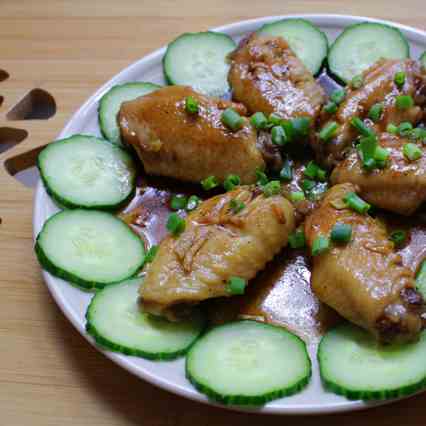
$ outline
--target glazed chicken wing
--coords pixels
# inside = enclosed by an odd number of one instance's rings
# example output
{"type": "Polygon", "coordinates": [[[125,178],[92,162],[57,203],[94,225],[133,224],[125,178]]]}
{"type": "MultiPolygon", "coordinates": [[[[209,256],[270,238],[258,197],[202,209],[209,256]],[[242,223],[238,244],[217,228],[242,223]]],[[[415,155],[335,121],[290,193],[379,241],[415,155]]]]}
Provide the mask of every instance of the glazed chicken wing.
{"type": "Polygon", "coordinates": [[[426,199],[426,148],[419,145],[423,152],[423,156],[415,161],[408,161],[403,154],[403,146],[410,141],[387,133],[380,134],[379,145],[388,150],[390,154],[387,168],[367,171],[363,168],[358,154],[355,150],[333,170],[331,177],[332,184],[336,184],[349,182],[357,185],[363,198],[378,207],[404,215],[411,215],[426,199]]]}
{"type": "Polygon", "coordinates": [[[310,117],[313,123],[319,113],[325,98],[324,91],[315,80],[310,72],[296,56],[283,38],[260,36],[255,33],[248,38],[242,41],[236,50],[230,55],[231,65],[228,78],[233,91],[233,97],[236,101],[244,103],[251,113],[260,111],[266,114],[275,113],[286,119],[302,116],[310,117]]]}
{"type": "Polygon", "coordinates": [[[235,276],[248,280],[254,277],[287,243],[288,234],[294,230],[294,211],[290,202],[280,195],[265,198],[258,188],[245,186],[225,194],[214,197],[204,202],[193,212],[188,215],[184,232],[177,237],[170,236],[163,240],[153,262],[148,266],[145,279],[140,291],[141,298],[144,309],[153,314],[167,316],[170,320],[175,320],[184,315],[190,306],[207,299],[223,296],[230,296],[227,285],[229,278],[235,276]],[[245,207],[236,214],[232,209],[231,199],[243,202],[245,207]]]}
{"type": "Polygon", "coordinates": [[[362,215],[346,208],[342,208],[342,201],[347,193],[355,191],[353,184],[341,184],[333,187],[328,191],[319,208],[308,217],[305,226],[306,237],[310,248],[317,236],[329,236],[332,228],[338,222],[352,225],[352,240],[345,245],[334,244],[329,251],[314,257],[311,281],[313,290],[320,300],[333,308],[346,319],[368,330],[382,341],[409,340],[415,339],[423,327],[422,316],[424,309],[423,297],[416,291],[413,272],[402,264],[401,256],[395,253],[393,245],[389,240],[384,227],[375,219],[367,215],[362,215]]]}
{"type": "Polygon", "coordinates": [[[213,174],[221,183],[228,174],[238,174],[244,184],[254,183],[256,179],[255,172],[257,168],[264,168],[265,164],[261,153],[256,146],[256,133],[247,120],[240,130],[233,132],[225,127],[221,121],[221,114],[227,107],[232,106],[242,114],[246,113],[244,106],[204,96],[185,86],[168,86],[134,100],[122,104],[118,119],[123,140],[133,146],[137,152],[147,173],[172,177],[186,181],[198,182],[213,174]],[[200,111],[196,114],[190,114],[185,109],[185,100],[189,95],[198,101],[200,111]]]}

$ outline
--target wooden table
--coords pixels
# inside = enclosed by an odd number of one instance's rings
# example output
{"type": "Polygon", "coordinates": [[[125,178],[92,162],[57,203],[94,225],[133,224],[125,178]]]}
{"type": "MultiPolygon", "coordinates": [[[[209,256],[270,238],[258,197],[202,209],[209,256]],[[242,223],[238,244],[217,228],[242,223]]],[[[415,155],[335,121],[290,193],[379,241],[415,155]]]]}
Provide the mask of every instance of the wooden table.
{"type": "MultiPolygon", "coordinates": [[[[29,136],[20,144],[0,155],[0,194],[0,348],[0,425],[10,426],[123,425],[172,426],[200,425],[278,425],[288,420],[302,426],[326,422],[330,425],[426,425],[426,394],[389,406],[368,411],[317,418],[311,417],[286,418],[235,413],[195,403],[165,392],[132,376],[108,360],[87,343],[73,328],[56,306],[45,287],[32,248],[32,189],[24,186],[8,174],[4,164],[13,172],[34,162],[34,155],[18,156],[53,140],[75,109],[98,87],[125,66],[166,43],[183,31],[197,31],[239,20],[268,15],[292,13],[336,13],[373,16],[393,20],[426,29],[426,10],[423,0],[390,1],[386,0],[290,0],[248,1],[234,0],[194,1],[140,0],[66,1],[0,0],[0,68],[11,76],[0,84],[0,96],[5,97],[0,109],[0,152],[10,138],[7,127],[25,129],[29,136]],[[7,120],[6,113],[33,88],[40,88],[50,93],[56,101],[57,113],[48,120],[7,120]]],[[[29,102],[17,115],[22,116],[32,111],[29,102]]],[[[36,103],[44,100],[36,92],[32,99],[36,103]]]]}

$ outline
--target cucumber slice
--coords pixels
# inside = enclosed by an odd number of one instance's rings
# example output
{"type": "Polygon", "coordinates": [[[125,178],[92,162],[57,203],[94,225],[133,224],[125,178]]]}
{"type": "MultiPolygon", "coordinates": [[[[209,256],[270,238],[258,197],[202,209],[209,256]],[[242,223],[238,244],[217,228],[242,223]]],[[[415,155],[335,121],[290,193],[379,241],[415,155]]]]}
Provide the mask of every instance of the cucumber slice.
{"type": "Polygon", "coordinates": [[[138,235],[132,231],[130,227],[112,214],[106,212],[86,210],[65,210],[54,215],[46,221],[36,240],[35,251],[41,265],[48,271],[54,275],[69,281],[85,289],[102,288],[107,285],[121,281],[133,276],[139,271],[144,261],[144,244],[138,235]]]}
{"type": "Polygon", "coordinates": [[[112,285],[96,293],[92,299],[86,314],[86,330],[95,340],[98,344],[108,349],[128,355],[136,356],[156,360],[167,360],[176,358],[184,354],[203,331],[205,323],[204,319],[199,312],[194,313],[191,319],[175,323],[159,317],[155,317],[143,312],[141,307],[138,303],[138,290],[144,279],[136,278],[118,284],[112,285]]]}
{"type": "Polygon", "coordinates": [[[317,75],[321,70],[323,64],[327,56],[328,50],[328,40],[326,34],[309,21],[302,19],[285,19],[272,23],[263,25],[258,31],[258,34],[276,37],[280,36],[286,40],[296,55],[311,72],[312,74],[317,75]]]}
{"type": "Polygon", "coordinates": [[[140,82],[133,82],[114,86],[110,90],[103,95],[99,103],[98,118],[101,131],[105,138],[114,143],[122,145],[121,140],[119,127],[117,123],[117,117],[121,104],[126,101],[130,101],[147,94],[160,88],[161,86],[152,83],[140,82]]]}
{"type": "Polygon", "coordinates": [[[189,381],[201,392],[213,399],[225,404],[246,405],[260,405],[277,398],[294,394],[304,388],[311,378],[311,363],[307,353],[305,343],[298,337],[279,327],[252,321],[239,321],[214,328],[199,339],[189,351],[186,361],[186,375],[189,381]]]}
{"type": "Polygon", "coordinates": [[[344,324],[330,331],[323,337],[318,350],[318,356],[321,377],[325,386],[335,393],[345,396],[350,399],[362,399],[366,400],[394,398],[410,394],[426,386],[426,331],[422,332],[418,343],[381,345],[367,332],[350,324],[344,324]]]}
{"type": "Polygon", "coordinates": [[[69,138],[56,141],[48,145],[38,156],[38,166],[43,183],[50,196],[60,205],[69,208],[103,209],[108,210],[116,209],[124,204],[132,197],[135,187],[136,168],[131,156],[124,150],[108,141],[91,136],[83,135],[75,135],[69,138]]]}
{"type": "Polygon", "coordinates": [[[417,288],[423,296],[423,297],[426,301],[426,260],[424,260],[416,277],[416,284],[417,288]]]}
{"type": "Polygon", "coordinates": [[[392,59],[404,59],[410,56],[409,45],[404,35],[396,28],[384,24],[364,22],[365,23],[356,24],[349,26],[341,33],[332,45],[329,51],[328,58],[328,66],[331,73],[344,83],[348,83],[355,77],[374,64],[379,58],[392,59]]]}
{"type": "Polygon", "coordinates": [[[419,60],[423,68],[426,70],[426,51],[420,56],[419,60]]]}
{"type": "Polygon", "coordinates": [[[207,31],[209,32],[191,33],[186,33],[180,36],[168,45],[166,53],[163,59],[163,68],[165,77],[169,84],[176,85],[186,85],[191,86],[194,90],[206,95],[216,96],[220,96],[229,91],[229,86],[227,78],[229,67],[226,56],[236,48],[235,42],[228,35],[207,31]]]}

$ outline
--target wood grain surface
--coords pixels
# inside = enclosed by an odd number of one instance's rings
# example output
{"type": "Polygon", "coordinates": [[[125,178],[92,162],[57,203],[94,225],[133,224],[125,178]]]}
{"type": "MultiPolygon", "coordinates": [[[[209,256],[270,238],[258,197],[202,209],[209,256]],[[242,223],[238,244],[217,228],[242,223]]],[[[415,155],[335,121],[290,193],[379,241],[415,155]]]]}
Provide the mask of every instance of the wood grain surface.
{"type": "Polygon", "coordinates": [[[101,355],[77,333],[56,306],[46,289],[33,253],[32,230],[32,191],[6,173],[4,162],[54,139],[68,118],[94,90],[127,65],[169,41],[184,31],[197,31],[240,20],[268,15],[292,13],[334,13],[372,16],[401,22],[426,30],[426,11],[424,0],[300,0],[296,1],[272,0],[259,1],[223,0],[204,1],[200,0],[123,0],[83,1],[45,0],[0,0],[0,68],[11,76],[0,84],[0,96],[5,98],[0,107],[0,142],[4,126],[28,130],[28,137],[21,143],[0,155],[0,216],[2,220],[0,227],[0,426],[135,425],[157,426],[280,425],[284,422],[294,422],[300,426],[326,424],[331,426],[374,425],[395,425],[418,426],[426,424],[426,393],[389,406],[362,412],[325,416],[289,418],[236,413],[195,403],[158,389],[132,376],[101,355]],[[33,88],[41,88],[53,95],[57,105],[56,115],[48,120],[7,120],[6,113],[33,88]]]}

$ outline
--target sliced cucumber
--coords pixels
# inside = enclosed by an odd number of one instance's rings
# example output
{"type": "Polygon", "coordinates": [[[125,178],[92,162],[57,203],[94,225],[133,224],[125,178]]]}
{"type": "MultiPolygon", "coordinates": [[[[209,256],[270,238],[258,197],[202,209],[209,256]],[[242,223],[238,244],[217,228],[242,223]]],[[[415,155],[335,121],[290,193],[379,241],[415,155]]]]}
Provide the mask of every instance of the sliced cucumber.
{"type": "Polygon", "coordinates": [[[280,36],[286,40],[296,55],[311,72],[315,75],[319,73],[327,56],[328,50],[328,40],[326,34],[309,21],[302,19],[285,19],[272,23],[263,25],[258,31],[259,34],[276,37],[280,36]]]}
{"type": "Polygon", "coordinates": [[[199,339],[189,351],[186,361],[186,376],[197,389],[211,398],[225,404],[246,405],[260,405],[277,398],[294,394],[302,389],[309,382],[311,375],[311,363],[307,353],[305,344],[301,339],[282,328],[253,321],[240,321],[214,328],[199,339]]]}
{"type": "Polygon", "coordinates": [[[423,296],[423,297],[426,301],[426,260],[424,260],[416,277],[416,284],[417,288],[423,296]]]}
{"type": "Polygon", "coordinates": [[[102,288],[106,285],[122,281],[135,275],[140,269],[144,261],[144,244],[138,235],[132,231],[130,227],[112,214],[106,212],[86,210],[65,210],[54,215],[46,221],[36,240],[35,251],[41,265],[52,274],[76,284],[85,289],[102,288]]]}
{"type": "Polygon", "coordinates": [[[419,60],[423,68],[426,70],[426,51],[420,56],[419,60]]]}
{"type": "Polygon", "coordinates": [[[69,208],[108,209],[106,210],[116,209],[128,201],[134,193],[136,172],[134,163],[131,156],[123,149],[105,140],[85,135],[75,135],[69,138],[56,141],[48,145],[38,156],[38,166],[42,180],[47,191],[52,198],[62,206],[69,208]]]}
{"type": "Polygon", "coordinates": [[[319,346],[318,355],[321,377],[325,386],[335,393],[345,396],[350,399],[361,399],[365,400],[395,398],[410,394],[425,387],[426,383],[426,332],[422,332],[418,342],[405,344],[380,345],[368,332],[349,324],[344,324],[328,332],[323,338],[319,346]]]}
{"type": "Polygon", "coordinates": [[[176,38],[173,42],[169,44],[165,55],[163,59],[163,68],[165,77],[169,84],[178,85],[185,85],[192,86],[194,90],[206,95],[220,96],[226,93],[229,89],[227,77],[229,66],[227,59],[228,54],[235,49],[236,45],[234,41],[228,35],[207,31],[209,32],[191,33],[186,33],[176,38]]]}
{"type": "Polygon", "coordinates": [[[143,312],[138,300],[138,290],[144,279],[136,278],[118,284],[112,285],[96,293],[93,298],[87,310],[86,317],[86,330],[95,340],[98,344],[108,349],[128,355],[136,356],[156,360],[167,360],[176,358],[184,354],[203,331],[205,323],[203,318],[199,312],[195,312],[191,318],[181,322],[175,323],[159,317],[155,317],[143,312]]]}
{"type": "Polygon", "coordinates": [[[356,24],[349,26],[341,33],[332,45],[329,51],[328,58],[328,66],[332,74],[344,83],[348,83],[355,77],[374,64],[379,58],[392,59],[404,59],[409,57],[409,45],[404,35],[396,28],[384,24],[364,22],[365,23],[356,24]]]}
{"type": "Polygon", "coordinates": [[[117,122],[117,117],[121,104],[126,101],[130,101],[156,90],[162,86],[151,83],[141,82],[133,82],[114,86],[100,98],[98,116],[100,128],[104,137],[110,141],[117,144],[121,144],[120,131],[117,122]]]}

